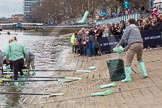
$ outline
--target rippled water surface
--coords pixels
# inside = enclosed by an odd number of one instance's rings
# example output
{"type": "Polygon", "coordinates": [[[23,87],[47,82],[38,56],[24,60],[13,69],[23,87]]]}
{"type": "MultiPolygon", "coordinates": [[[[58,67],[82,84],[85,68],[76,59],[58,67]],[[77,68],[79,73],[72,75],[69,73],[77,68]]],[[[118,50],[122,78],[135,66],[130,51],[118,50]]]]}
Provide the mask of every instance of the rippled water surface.
{"type": "MultiPolygon", "coordinates": [[[[70,50],[69,43],[69,38],[63,38],[56,36],[42,36],[41,33],[29,32],[18,32],[10,31],[11,35],[7,35],[7,30],[5,30],[1,32],[0,39],[0,49],[3,51],[6,47],[8,44],[8,39],[11,37],[16,36],[18,42],[23,44],[26,48],[35,54],[35,65],[36,69],[58,69],[59,67],[64,65],[66,56],[70,50]]],[[[8,95],[0,95],[0,108],[17,108],[21,102],[22,101],[20,101],[22,97],[21,95],[14,94],[10,95],[12,94],[8,95]]],[[[0,91],[7,92],[24,92],[30,91],[32,87],[40,86],[44,85],[46,83],[42,82],[32,82],[34,83],[29,83],[25,85],[27,86],[22,86],[25,88],[18,88],[18,89],[5,84],[5,86],[0,85],[0,91]],[[28,87],[31,87],[30,89],[26,88],[28,87]]],[[[37,71],[36,76],[49,76],[54,73],[50,72],[42,72],[38,73],[37,71]]]]}

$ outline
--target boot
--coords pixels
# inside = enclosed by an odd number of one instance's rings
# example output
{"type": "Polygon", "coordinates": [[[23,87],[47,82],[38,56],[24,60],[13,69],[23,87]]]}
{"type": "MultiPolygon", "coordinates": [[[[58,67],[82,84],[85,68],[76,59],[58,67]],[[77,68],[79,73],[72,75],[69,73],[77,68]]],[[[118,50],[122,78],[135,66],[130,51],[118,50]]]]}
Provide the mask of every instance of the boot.
{"type": "Polygon", "coordinates": [[[122,54],[124,52],[124,48],[121,46],[113,48],[113,51],[119,53],[117,54],[122,54]]]}
{"type": "Polygon", "coordinates": [[[127,82],[131,82],[131,75],[130,77],[131,71],[131,67],[125,67],[125,74],[126,76],[124,80],[122,80],[120,81],[124,83],[127,82]]]}
{"type": "Polygon", "coordinates": [[[25,75],[22,75],[20,78],[21,81],[23,81],[22,84],[23,86],[25,83],[26,78],[25,75]]]}
{"type": "Polygon", "coordinates": [[[113,93],[112,90],[107,90],[103,92],[100,92],[92,93],[91,96],[105,96],[109,95],[113,93]]]}
{"type": "Polygon", "coordinates": [[[35,75],[35,71],[32,71],[31,75],[34,76],[35,75]]]}
{"type": "Polygon", "coordinates": [[[24,75],[23,75],[19,78],[23,81],[27,80],[26,79],[24,75]]]}
{"type": "Polygon", "coordinates": [[[116,81],[115,83],[114,81],[113,83],[101,85],[100,88],[105,88],[116,87],[117,85],[116,81]]]}
{"type": "Polygon", "coordinates": [[[14,86],[17,87],[19,86],[19,82],[14,82],[14,86]]]}
{"type": "Polygon", "coordinates": [[[145,79],[146,78],[147,78],[148,75],[147,74],[144,62],[139,62],[139,65],[142,73],[145,79]]]}

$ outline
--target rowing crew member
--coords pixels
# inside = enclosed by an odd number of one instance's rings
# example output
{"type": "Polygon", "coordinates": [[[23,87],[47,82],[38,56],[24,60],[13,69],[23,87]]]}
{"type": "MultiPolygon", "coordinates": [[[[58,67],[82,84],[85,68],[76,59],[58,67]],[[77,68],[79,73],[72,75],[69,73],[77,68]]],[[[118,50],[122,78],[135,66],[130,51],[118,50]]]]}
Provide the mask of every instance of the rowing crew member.
{"type": "Polygon", "coordinates": [[[130,82],[131,80],[131,64],[133,59],[136,53],[137,57],[137,60],[139,64],[141,71],[145,79],[148,76],[146,70],[145,65],[142,59],[143,49],[143,40],[141,36],[141,34],[137,26],[135,25],[136,23],[135,19],[129,19],[128,21],[128,25],[125,30],[120,41],[117,45],[116,47],[118,47],[124,43],[126,40],[128,44],[126,48],[124,49],[127,50],[128,50],[126,56],[126,63],[125,72],[126,78],[121,82],[130,82]]]}
{"type": "MultiPolygon", "coordinates": [[[[14,37],[11,42],[7,47],[3,53],[5,57],[6,55],[6,59],[8,59],[8,60],[13,62],[14,78],[14,80],[18,80],[18,73],[19,71],[22,78],[23,76],[24,75],[22,71],[24,64],[24,56],[25,54],[25,58],[28,59],[29,59],[29,54],[27,49],[22,45],[18,43],[16,42],[18,41],[15,41],[14,37]]],[[[18,86],[19,83],[18,82],[14,82],[14,85],[17,86],[18,86]]],[[[27,63],[28,65],[28,61],[27,59],[27,63]]]]}
{"type": "MultiPolygon", "coordinates": [[[[29,53],[29,59],[26,58],[26,60],[30,60],[29,61],[27,65],[27,67],[29,70],[31,66],[32,69],[35,69],[34,60],[35,60],[35,56],[31,51],[27,52],[29,53]]],[[[17,38],[15,37],[13,37],[14,41],[17,41],[17,38]]],[[[25,55],[24,56],[25,58],[25,55]]]]}

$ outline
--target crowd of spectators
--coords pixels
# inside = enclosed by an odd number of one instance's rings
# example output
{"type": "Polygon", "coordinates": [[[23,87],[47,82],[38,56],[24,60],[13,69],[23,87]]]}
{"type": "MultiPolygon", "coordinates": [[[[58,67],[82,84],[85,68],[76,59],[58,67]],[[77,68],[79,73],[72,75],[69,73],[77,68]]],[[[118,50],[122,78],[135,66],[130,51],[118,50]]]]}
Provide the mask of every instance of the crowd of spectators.
{"type": "Polygon", "coordinates": [[[100,14],[97,15],[99,16],[97,20],[97,21],[102,20],[108,19],[111,18],[118,17],[126,15],[135,14],[136,13],[145,14],[153,12],[153,11],[155,8],[158,9],[158,7],[154,7],[153,9],[145,8],[144,4],[143,6],[142,4],[139,9],[133,8],[135,9],[125,8],[123,9],[118,12],[110,12],[110,14],[105,14],[105,16],[102,15],[102,11],[100,16],[100,14]]]}
{"type": "MultiPolygon", "coordinates": [[[[80,55],[89,56],[98,55],[100,54],[98,40],[100,37],[104,37],[115,36],[122,35],[127,25],[127,23],[122,20],[120,23],[113,24],[109,24],[97,25],[91,28],[83,28],[74,34],[72,35],[76,37],[73,40],[71,37],[71,42],[73,46],[73,52],[78,54],[80,55]]],[[[138,26],[140,30],[160,29],[162,32],[162,13],[161,15],[155,7],[148,17],[143,17],[138,20],[137,21],[137,26],[138,26]]]]}
{"type": "Polygon", "coordinates": [[[137,22],[140,29],[141,30],[146,30],[153,29],[157,28],[157,29],[162,27],[160,27],[161,23],[160,24],[161,20],[161,16],[160,13],[157,8],[154,8],[152,12],[148,17],[144,17],[138,20],[137,22]]]}

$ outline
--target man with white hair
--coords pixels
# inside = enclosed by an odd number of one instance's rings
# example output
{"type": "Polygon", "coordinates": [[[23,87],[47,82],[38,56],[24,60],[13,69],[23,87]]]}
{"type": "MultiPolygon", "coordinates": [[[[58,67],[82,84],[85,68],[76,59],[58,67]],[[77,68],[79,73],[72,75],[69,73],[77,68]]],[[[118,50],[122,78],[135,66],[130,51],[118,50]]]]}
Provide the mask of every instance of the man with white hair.
{"type": "MultiPolygon", "coordinates": [[[[22,75],[24,75],[22,71],[22,70],[24,66],[24,56],[25,54],[25,58],[29,59],[29,53],[27,49],[22,45],[16,42],[18,41],[15,40],[15,36],[13,39],[13,40],[7,47],[3,53],[4,56],[6,56],[6,59],[13,62],[14,76],[14,80],[19,80],[18,79],[18,72],[20,72],[21,78],[25,77],[22,75]]],[[[16,81],[14,82],[14,86],[18,87],[19,85],[20,84],[16,81]]]]}
{"type": "MultiPolygon", "coordinates": [[[[136,23],[135,19],[129,19],[128,21],[128,25],[125,30],[120,41],[119,42],[116,47],[118,48],[119,47],[120,49],[120,45],[122,45],[126,40],[128,44],[126,48],[124,49],[127,50],[128,50],[126,54],[126,58],[125,75],[126,75],[125,79],[124,79],[120,81],[124,83],[126,82],[130,82],[131,80],[131,72],[132,70],[131,65],[135,55],[136,55],[137,59],[138,62],[141,70],[141,72],[145,79],[148,75],[145,67],[145,62],[144,64],[142,56],[143,54],[143,40],[141,36],[141,34],[137,26],[135,25],[136,23]]],[[[119,50],[118,52],[120,53],[119,50]]]]}

